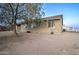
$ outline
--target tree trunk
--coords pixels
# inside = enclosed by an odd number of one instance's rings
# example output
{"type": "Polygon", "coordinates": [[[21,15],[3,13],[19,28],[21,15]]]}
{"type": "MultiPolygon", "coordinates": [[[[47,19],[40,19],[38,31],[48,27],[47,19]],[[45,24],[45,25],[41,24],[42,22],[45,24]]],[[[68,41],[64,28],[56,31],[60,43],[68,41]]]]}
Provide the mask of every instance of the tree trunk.
{"type": "Polygon", "coordinates": [[[17,36],[18,34],[16,30],[16,25],[17,27],[16,22],[15,20],[14,22],[14,32],[17,36]]]}
{"type": "Polygon", "coordinates": [[[16,26],[15,24],[14,27],[14,32],[17,36],[16,26]]]}

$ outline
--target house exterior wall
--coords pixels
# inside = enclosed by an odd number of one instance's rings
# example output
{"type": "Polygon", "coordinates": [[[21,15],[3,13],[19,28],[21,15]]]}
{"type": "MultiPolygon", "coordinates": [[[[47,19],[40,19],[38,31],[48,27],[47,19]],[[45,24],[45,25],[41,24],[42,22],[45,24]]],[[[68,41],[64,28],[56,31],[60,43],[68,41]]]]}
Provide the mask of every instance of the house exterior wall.
{"type": "Polygon", "coordinates": [[[26,32],[26,30],[25,25],[21,24],[22,25],[16,26],[16,29],[18,33],[21,32],[26,32]]]}
{"type": "Polygon", "coordinates": [[[60,19],[58,20],[54,20],[54,24],[55,28],[53,32],[56,33],[61,33],[62,31],[62,25],[60,19]]]}
{"type": "Polygon", "coordinates": [[[48,21],[41,21],[41,23],[40,26],[41,24],[40,28],[48,28],[48,21]]]}
{"type": "Polygon", "coordinates": [[[21,25],[21,32],[26,32],[26,28],[25,25],[21,25]]]}
{"type": "Polygon", "coordinates": [[[59,16],[54,16],[51,18],[46,18],[47,20],[48,21],[44,22],[45,19],[43,20],[40,28],[43,29],[45,29],[43,30],[47,32],[48,30],[50,34],[53,30],[54,34],[56,34],[61,33],[63,30],[62,26],[63,28],[63,16],[61,15],[57,15],[59,16]],[[54,27],[54,28],[53,29],[53,27],[54,27]],[[52,29],[51,30],[51,28],[52,28],[52,29]]]}
{"type": "Polygon", "coordinates": [[[20,31],[21,29],[21,25],[18,26],[17,24],[16,29],[16,30],[20,31]]]}

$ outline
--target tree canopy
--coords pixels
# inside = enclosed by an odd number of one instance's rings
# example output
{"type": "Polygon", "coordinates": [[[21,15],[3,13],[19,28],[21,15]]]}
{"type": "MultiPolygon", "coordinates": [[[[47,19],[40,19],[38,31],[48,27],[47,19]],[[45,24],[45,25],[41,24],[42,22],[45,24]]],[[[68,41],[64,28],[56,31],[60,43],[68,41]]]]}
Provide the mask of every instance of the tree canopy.
{"type": "MultiPolygon", "coordinates": [[[[0,21],[3,22],[1,21],[8,23],[6,24],[14,25],[16,27],[16,20],[19,19],[24,19],[25,21],[29,20],[27,21],[31,20],[31,21],[35,19],[36,20],[41,18],[44,14],[42,6],[44,4],[38,3],[4,3],[0,4],[0,21]]],[[[16,28],[14,29],[16,30],[16,28]]]]}

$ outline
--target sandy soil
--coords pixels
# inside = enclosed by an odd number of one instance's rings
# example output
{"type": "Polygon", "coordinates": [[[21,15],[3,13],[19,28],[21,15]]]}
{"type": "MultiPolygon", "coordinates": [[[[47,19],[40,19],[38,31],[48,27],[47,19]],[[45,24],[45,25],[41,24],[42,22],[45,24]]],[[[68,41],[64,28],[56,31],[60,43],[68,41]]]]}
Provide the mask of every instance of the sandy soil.
{"type": "Polygon", "coordinates": [[[28,54],[33,55],[41,55],[39,54],[44,55],[65,55],[63,54],[68,55],[68,54],[71,55],[75,55],[79,54],[79,33],[64,32],[60,34],[54,34],[50,35],[52,34],[38,33],[22,33],[21,35],[17,36],[14,35],[10,36],[1,36],[0,39],[0,54],[10,55],[8,54],[12,55],[16,55],[18,54],[25,55],[30,55],[28,54]]]}

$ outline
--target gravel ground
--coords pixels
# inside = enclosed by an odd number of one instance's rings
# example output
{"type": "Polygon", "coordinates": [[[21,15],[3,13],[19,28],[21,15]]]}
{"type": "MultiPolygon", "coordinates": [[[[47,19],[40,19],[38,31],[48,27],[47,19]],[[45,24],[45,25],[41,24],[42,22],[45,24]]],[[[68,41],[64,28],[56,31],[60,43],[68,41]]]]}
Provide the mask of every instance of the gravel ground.
{"type": "Polygon", "coordinates": [[[0,36],[0,54],[3,55],[3,54],[6,55],[78,55],[79,53],[79,33],[64,32],[60,34],[54,34],[50,35],[52,34],[38,33],[22,33],[21,35],[17,36],[14,35],[10,36],[0,36]]]}

